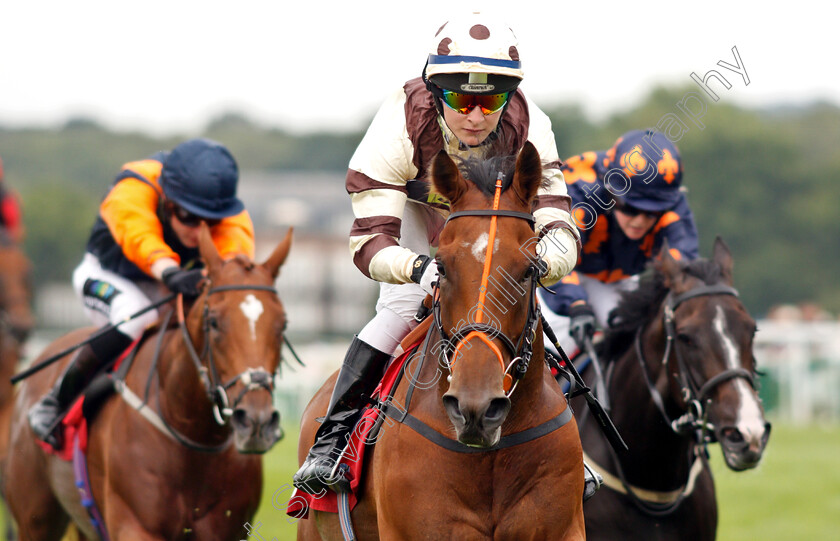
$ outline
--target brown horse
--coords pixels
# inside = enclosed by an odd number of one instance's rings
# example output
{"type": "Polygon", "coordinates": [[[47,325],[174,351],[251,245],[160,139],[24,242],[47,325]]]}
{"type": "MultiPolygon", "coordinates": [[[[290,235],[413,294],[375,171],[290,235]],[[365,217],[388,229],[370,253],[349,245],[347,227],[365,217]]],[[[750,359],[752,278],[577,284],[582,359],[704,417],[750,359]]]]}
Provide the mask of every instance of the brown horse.
{"type": "MultiPolygon", "coordinates": [[[[207,227],[202,229],[199,249],[208,269],[206,288],[186,314],[180,310],[178,328],[163,324],[158,334],[141,343],[123,385],[118,380],[116,388],[123,400],[114,397],[107,401],[90,427],[87,459],[92,493],[111,540],[239,540],[246,536],[245,524],[253,517],[261,498],[262,472],[261,455],[280,438],[279,415],[273,404],[274,375],[279,366],[286,316],[273,284],[291,245],[291,230],[266,261],[258,266],[242,256],[223,262],[213,244],[207,227]],[[143,408],[140,400],[149,392],[143,408]]],[[[99,538],[79,501],[70,464],[46,453],[38,446],[27,422],[27,409],[51,386],[62,367],[54,365],[19,384],[4,487],[23,541],[58,540],[71,519],[86,539],[99,538]]],[[[45,358],[85,338],[90,329],[76,331],[52,343],[40,357],[45,358]]]]}
{"type": "MultiPolygon", "coordinates": [[[[3,463],[7,449],[9,429],[11,416],[13,387],[10,380],[16,369],[22,354],[21,348],[35,325],[35,320],[31,308],[31,263],[18,244],[12,241],[4,232],[0,231],[0,466],[3,463]]],[[[2,490],[2,475],[0,475],[0,493],[2,490]]],[[[7,519],[7,529],[11,526],[7,519]]],[[[7,531],[7,538],[11,534],[7,531]]]]}
{"type": "Polygon", "coordinates": [[[727,467],[739,471],[755,467],[759,462],[771,431],[756,391],[756,363],[752,349],[756,325],[732,286],[732,256],[723,241],[716,239],[713,260],[700,259],[684,264],[673,259],[666,246],[637,290],[626,294],[612,316],[612,325],[599,347],[600,357],[607,364],[606,387],[612,408],[612,417],[630,449],[619,457],[611,450],[596,424],[577,408],[582,441],[590,463],[604,475],[606,487],[584,505],[588,540],[714,540],[716,535],[717,509],[713,479],[705,455],[707,443],[719,441],[727,467]]]}
{"type": "MultiPolygon", "coordinates": [[[[514,175],[510,175],[512,161],[486,160],[463,163],[469,181],[445,152],[439,153],[433,161],[431,172],[435,189],[450,201],[452,214],[441,232],[437,258],[440,277],[439,293],[433,312],[434,322],[424,345],[406,366],[400,387],[384,409],[389,418],[383,426],[366,468],[360,500],[351,513],[359,540],[457,539],[462,540],[576,540],[585,538],[582,508],[583,477],[582,454],[578,433],[567,402],[544,362],[541,327],[534,296],[538,278],[531,208],[543,174],[537,150],[528,142],[518,156],[514,175]]],[[[310,519],[298,522],[298,540],[341,539],[337,514],[310,511],[310,519]]],[[[334,378],[321,388],[304,412],[298,459],[303,460],[314,438],[317,417],[325,412],[334,378]]]]}
{"type": "Polygon", "coordinates": [[[19,245],[13,242],[7,235],[0,231],[0,330],[10,335],[18,345],[23,345],[35,324],[35,320],[31,307],[31,275],[32,267],[31,263],[19,245]]]}
{"type": "Polygon", "coordinates": [[[22,353],[21,348],[36,323],[31,308],[31,264],[21,248],[0,230],[0,463],[5,455],[5,447],[7,442],[8,424],[11,407],[12,387],[10,380],[16,369],[22,353]]]}

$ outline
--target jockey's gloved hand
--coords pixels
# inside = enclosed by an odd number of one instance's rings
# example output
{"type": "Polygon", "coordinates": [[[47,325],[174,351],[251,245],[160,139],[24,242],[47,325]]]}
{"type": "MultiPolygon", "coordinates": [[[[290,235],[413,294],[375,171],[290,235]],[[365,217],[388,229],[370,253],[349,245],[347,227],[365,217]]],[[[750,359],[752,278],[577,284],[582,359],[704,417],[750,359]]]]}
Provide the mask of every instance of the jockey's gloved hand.
{"type": "Polygon", "coordinates": [[[438,281],[438,270],[436,261],[430,257],[425,255],[419,255],[413,264],[411,277],[412,281],[420,285],[423,290],[428,294],[434,296],[432,283],[438,281]]]}
{"type": "Polygon", "coordinates": [[[537,250],[538,257],[548,266],[541,276],[541,281],[544,286],[548,287],[556,283],[574,269],[578,259],[577,238],[566,228],[546,229],[538,243],[537,250]]]}
{"type": "Polygon", "coordinates": [[[569,314],[570,322],[569,333],[573,338],[580,349],[584,351],[586,339],[591,339],[594,334],[596,321],[594,312],[592,307],[586,302],[573,305],[569,308],[569,314]]]}
{"type": "Polygon", "coordinates": [[[538,277],[541,279],[547,276],[549,272],[549,268],[548,264],[543,258],[537,257],[533,262],[538,277]]]}
{"type": "Polygon", "coordinates": [[[187,297],[197,297],[200,293],[199,287],[204,279],[204,276],[201,269],[197,269],[185,270],[178,267],[171,267],[162,272],[162,282],[173,292],[182,294],[187,297]]]}

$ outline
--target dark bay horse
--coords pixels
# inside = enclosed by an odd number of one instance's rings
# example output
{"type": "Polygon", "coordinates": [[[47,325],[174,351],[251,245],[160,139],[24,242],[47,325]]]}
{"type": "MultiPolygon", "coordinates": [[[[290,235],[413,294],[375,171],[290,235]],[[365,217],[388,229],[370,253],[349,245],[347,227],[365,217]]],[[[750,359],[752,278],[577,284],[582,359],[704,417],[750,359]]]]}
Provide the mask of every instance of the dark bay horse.
{"type": "MultiPolygon", "coordinates": [[[[255,264],[243,255],[223,262],[205,225],[200,235],[200,251],[209,272],[203,292],[186,313],[178,309],[178,327],[162,324],[159,332],[141,344],[123,384],[116,386],[120,397],[109,398],[90,427],[87,462],[92,493],[111,541],[179,540],[186,539],[231,541],[246,538],[245,524],[254,516],[262,493],[262,456],[281,436],[278,413],[273,404],[274,377],[279,365],[286,315],[273,284],[291,246],[291,230],[263,264],[255,264]]],[[[36,443],[27,420],[27,410],[52,384],[62,367],[53,365],[19,384],[7,463],[5,492],[18,525],[22,541],[58,540],[71,520],[86,539],[98,539],[73,484],[72,465],[44,452],[36,443]]],[[[40,359],[80,341],[90,333],[90,329],[73,332],[50,345],[40,359]]]]}
{"type": "MultiPolygon", "coordinates": [[[[565,398],[544,362],[541,326],[535,296],[537,277],[532,205],[541,182],[542,168],[537,150],[528,142],[515,160],[502,167],[497,159],[463,163],[469,181],[445,152],[437,154],[430,169],[435,190],[450,201],[452,213],[441,232],[437,254],[440,283],[433,314],[434,321],[424,344],[406,365],[401,383],[385,411],[389,418],[382,427],[366,467],[360,500],[351,513],[358,540],[411,540],[430,539],[485,540],[580,540],[584,538],[582,453],[577,428],[565,398]],[[403,423],[392,421],[401,417],[400,409],[408,410],[403,423]]],[[[311,511],[309,519],[298,522],[298,540],[342,539],[337,514],[311,511]]],[[[315,436],[316,418],[326,411],[334,376],[319,391],[305,410],[298,456],[302,462],[315,436]]]]}
{"type": "Polygon", "coordinates": [[[604,476],[606,486],[584,505],[587,535],[589,540],[712,540],[716,538],[717,508],[713,478],[705,456],[706,444],[719,441],[727,467],[737,471],[757,467],[769,437],[770,425],[766,421],[756,389],[756,363],[752,348],[756,325],[733,287],[731,254],[722,240],[716,238],[712,260],[700,259],[687,263],[674,260],[666,246],[637,290],[625,294],[612,316],[612,324],[599,348],[601,361],[607,366],[606,384],[614,422],[629,445],[629,451],[619,457],[611,449],[598,428],[580,407],[576,409],[583,445],[589,461],[604,476]]]}

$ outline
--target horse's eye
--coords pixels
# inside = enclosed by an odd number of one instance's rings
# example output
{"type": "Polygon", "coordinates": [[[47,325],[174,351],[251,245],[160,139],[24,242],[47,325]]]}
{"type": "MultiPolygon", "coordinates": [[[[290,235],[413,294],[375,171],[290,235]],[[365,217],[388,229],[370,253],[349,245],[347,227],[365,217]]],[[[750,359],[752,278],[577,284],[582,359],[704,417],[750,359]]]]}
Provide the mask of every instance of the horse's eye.
{"type": "Polygon", "coordinates": [[[678,333],[677,338],[684,346],[688,347],[692,347],[694,346],[694,342],[691,336],[685,333],[678,333]]]}
{"type": "Polygon", "coordinates": [[[218,330],[219,326],[219,324],[218,320],[216,316],[212,314],[208,316],[207,321],[209,327],[214,330],[218,330]]]}
{"type": "Polygon", "coordinates": [[[438,273],[440,277],[445,277],[446,275],[445,268],[443,264],[443,262],[438,259],[437,261],[436,259],[438,273]]]}

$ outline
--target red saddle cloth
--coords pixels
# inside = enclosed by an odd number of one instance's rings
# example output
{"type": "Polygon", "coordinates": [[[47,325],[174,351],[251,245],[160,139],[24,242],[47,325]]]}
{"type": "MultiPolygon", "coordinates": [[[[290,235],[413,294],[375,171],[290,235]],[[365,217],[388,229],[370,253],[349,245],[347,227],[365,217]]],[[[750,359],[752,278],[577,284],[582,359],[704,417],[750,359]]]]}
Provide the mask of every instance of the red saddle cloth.
{"type": "Polygon", "coordinates": [[[73,455],[73,444],[74,438],[78,436],[79,440],[79,448],[82,453],[86,453],[88,440],[87,421],[83,414],[83,405],[84,397],[80,397],[69,410],[62,421],[61,426],[56,430],[62,430],[62,448],[56,449],[47,443],[37,439],[38,445],[46,452],[56,456],[66,461],[72,461],[73,455]]]}
{"type": "MultiPolygon", "coordinates": [[[[350,446],[340,463],[347,465],[349,469],[344,474],[350,481],[351,492],[349,496],[349,505],[351,510],[357,503],[357,494],[362,478],[364,464],[365,450],[376,442],[376,436],[371,440],[369,436],[377,421],[379,415],[385,415],[378,409],[370,406],[362,415],[350,437],[350,446]]],[[[295,489],[287,505],[286,514],[294,518],[307,518],[310,510],[338,513],[337,493],[327,489],[322,495],[314,495],[295,489]]],[[[372,394],[373,399],[389,396],[399,378],[398,377],[408,359],[414,351],[413,345],[389,365],[381,381],[372,394]]]]}

